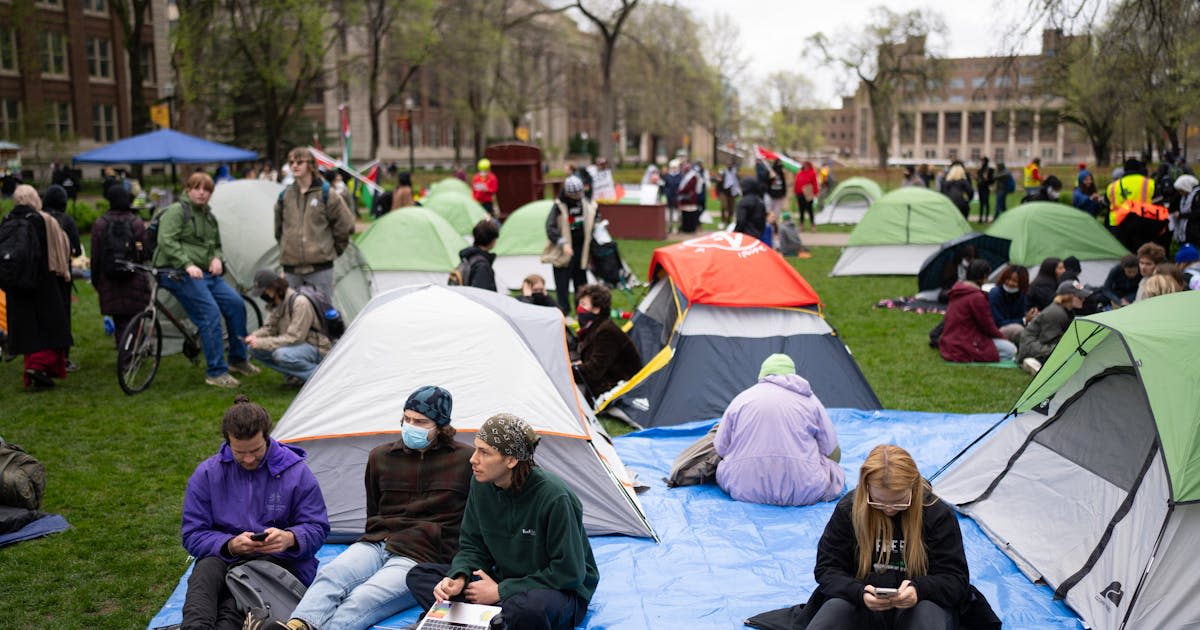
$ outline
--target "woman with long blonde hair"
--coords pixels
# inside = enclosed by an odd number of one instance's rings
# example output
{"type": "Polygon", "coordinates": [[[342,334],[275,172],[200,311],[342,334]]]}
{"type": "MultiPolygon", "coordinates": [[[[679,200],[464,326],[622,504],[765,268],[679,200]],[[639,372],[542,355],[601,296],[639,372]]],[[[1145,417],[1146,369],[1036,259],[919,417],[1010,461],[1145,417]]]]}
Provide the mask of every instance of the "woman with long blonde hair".
{"type": "Polygon", "coordinates": [[[933,494],[929,482],[923,478],[909,453],[895,445],[878,445],[869,454],[860,470],[858,487],[841,498],[818,544],[815,572],[818,588],[804,610],[807,630],[862,629],[916,630],[958,628],[959,616],[971,601],[969,573],[955,511],[933,494]]]}

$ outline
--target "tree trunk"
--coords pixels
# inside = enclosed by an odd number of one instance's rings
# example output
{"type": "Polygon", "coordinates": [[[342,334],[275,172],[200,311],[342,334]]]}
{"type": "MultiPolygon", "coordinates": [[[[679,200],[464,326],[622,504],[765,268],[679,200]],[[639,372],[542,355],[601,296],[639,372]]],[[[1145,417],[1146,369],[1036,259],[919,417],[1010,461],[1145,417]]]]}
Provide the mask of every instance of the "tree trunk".
{"type": "Polygon", "coordinates": [[[611,79],[613,46],[616,42],[606,42],[605,46],[606,50],[604,55],[602,73],[600,123],[598,133],[600,137],[599,141],[600,155],[616,164],[616,155],[612,135],[615,124],[615,99],[611,79]]]}

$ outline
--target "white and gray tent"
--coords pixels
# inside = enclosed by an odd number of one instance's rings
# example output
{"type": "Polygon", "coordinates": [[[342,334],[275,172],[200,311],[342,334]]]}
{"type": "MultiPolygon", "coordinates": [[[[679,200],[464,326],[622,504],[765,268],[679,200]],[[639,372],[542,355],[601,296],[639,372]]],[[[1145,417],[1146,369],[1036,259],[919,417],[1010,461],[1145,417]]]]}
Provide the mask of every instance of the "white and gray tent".
{"type": "Polygon", "coordinates": [[[1194,563],[1200,544],[1200,374],[1196,358],[1200,342],[1200,293],[1191,291],[1147,299],[1116,311],[1076,319],[995,434],[935,480],[935,492],[974,520],[1032,581],[1043,581],[1094,630],[1200,627],[1200,574],[1194,563]]]}
{"type": "Polygon", "coordinates": [[[283,415],[272,435],[282,441],[297,444],[308,451],[308,463],[321,485],[329,513],[333,541],[352,540],[362,533],[366,515],[362,476],[369,450],[398,438],[404,402],[411,391],[427,383],[442,386],[453,395],[452,425],[467,445],[485,419],[499,412],[513,413],[527,420],[542,437],[535,462],[561,477],[579,497],[584,507],[584,523],[589,535],[614,534],[655,537],[634,491],[634,480],[617,455],[610,439],[576,389],[569,362],[562,314],[556,309],[525,304],[497,293],[470,288],[426,285],[395,289],[375,297],[360,314],[283,415]]]}
{"type": "Polygon", "coordinates": [[[858,224],[866,214],[870,206],[884,195],[880,186],[872,180],[864,177],[852,177],[838,184],[825,200],[820,211],[814,217],[814,222],[820,224],[858,224]]]}

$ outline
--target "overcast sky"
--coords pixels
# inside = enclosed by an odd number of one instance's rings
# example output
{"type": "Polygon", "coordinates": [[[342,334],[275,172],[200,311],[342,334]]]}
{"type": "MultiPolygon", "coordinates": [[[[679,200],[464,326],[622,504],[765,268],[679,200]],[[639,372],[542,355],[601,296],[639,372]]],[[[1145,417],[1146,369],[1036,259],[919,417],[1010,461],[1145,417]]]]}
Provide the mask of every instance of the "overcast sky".
{"type": "MultiPolygon", "coordinates": [[[[707,23],[715,13],[726,13],[739,25],[742,45],[750,62],[750,72],[760,77],[777,70],[804,70],[810,73],[818,100],[830,107],[839,106],[844,86],[854,89],[838,72],[818,66],[812,57],[804,58],[806,38],[821,31],[831,38],[869,20],[872,8],[885,4],[878,0],[740,0],[681,0],[680,5],[693,9],[698,17],[707,23]]],[[[891,0],[885,5],[894,12],[904,12],[915,9],[928,9],[941,15],[947,26],[945,41],[940,42],[939,53],[949,57],[973,57],[999,54],[1007,46],[1006,35],[1028,7],[1029,0],[891,0]]],[[[1020,53],[1037,53],[1040,49],[1040,31],[1018,43],[1020,53]]]]}

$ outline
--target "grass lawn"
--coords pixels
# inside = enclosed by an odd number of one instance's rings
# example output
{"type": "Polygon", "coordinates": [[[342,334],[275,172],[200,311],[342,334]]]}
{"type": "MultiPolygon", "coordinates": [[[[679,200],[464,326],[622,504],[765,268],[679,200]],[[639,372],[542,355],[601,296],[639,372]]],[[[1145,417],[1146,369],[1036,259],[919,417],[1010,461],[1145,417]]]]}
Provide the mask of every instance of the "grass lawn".
{"type": "MultiPolygon", "coordinates": [[[[75,345],[70,356],[83,367],[53,391],[33,394],[21,391],[21,362],[0,363],[0,435],[34,453],[49,469],[44,510],[63,514],[73,527],[69,532],[0,549],[0,606],[5,612],[0,628],[139,628],[158,610],[186,567],[187,555],[180,545],[180,515],[185,483],[196,464],[220,446],[219,421],[235,393],[203,385],[203,367],[190,365],[181,355],[165,357],[153,386],[140,396],[126,397],[116,384],[113,341],[104,335],[95,294],[88,284],[80,282],[73,314],[75,345]]],[[[872,308],[877,299],[915,293],[914,278],[828,278],[839,251],[835,248],[814,248],[812,259],[791,261],[823,298],[829,319],[851,350],[886,408],[958,412],[1003,412],[1029,380],[1020,370],[949,366],[927,344],[927,334],[937,317],[872,308]]],[[[244,378],[241,390],[279,419],[295,392],[281,388],[282,376],[266,371],[261,375],[244,378]]],[[[622,254],[638,275],[643,277],[656,241],[621,241],[622,254]]],[[[616,307],[629,310],[637,296],[617,294],[616,307]]]]}

